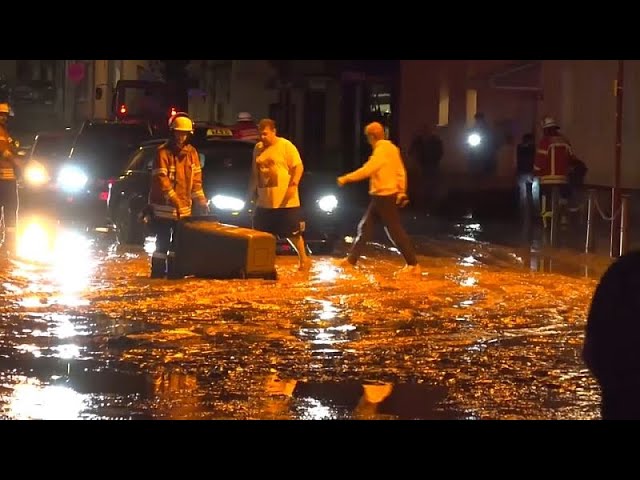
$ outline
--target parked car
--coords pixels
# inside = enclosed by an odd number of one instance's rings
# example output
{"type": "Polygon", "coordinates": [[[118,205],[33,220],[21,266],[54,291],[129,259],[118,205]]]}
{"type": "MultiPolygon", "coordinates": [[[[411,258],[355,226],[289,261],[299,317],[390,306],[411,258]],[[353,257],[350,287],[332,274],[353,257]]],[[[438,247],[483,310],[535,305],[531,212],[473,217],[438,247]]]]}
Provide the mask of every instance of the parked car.
{"type": "MultiPolygon", "coordinates": [[[[212,214],[225,223],[248,227],[252,226],[252,206],[245,203],[255,144],[234,138],[229,128],[197,126],[192,141],[200,156],[203,172],[203,187],[208,198],[212,214]]],[[[110,183],[108,206],[110,217],[115,225],[118,238],[121,243],[141,244],[146,234],[143,224],[139,220],[140,213],[146,205],[150,186],[152,164],[158,147],[167,140],[162,139],[144,142],[130,157],[120,176],[110,183]]],[[[335,175],[325,175],[306,171],[300,185],[300,195],[306,218],[305,239],[312,252],[329,252],[333,249],[337,234],[338,219],[342,203],[342,196],[335,182],[335,175]]],[[[282,250],[287,250],[286,240],[280,239],[282,250]]]]}
{"type": "Polygon", "coordinates": [[[153,133],[149,124],[142,122],[129,122],[98,120],[91,120],[85,122],[75,137],[69,155],[60,165],[52,179],[55,184],[55,191],[58,197],[66,207],[65,209],[70,216],[91,226],[106,226],[108,218],[107,205],[109,183],[121,173],[131,152],[135,151],[141,142],[153,138],[153,133]]]}
{"type": "Polygon", "coordinates": [[[24,150],[23,158],[25,163],[25,167],[20,176],[18,183],[21,208],[26,209],[56,209],[56,204],[52,201],[57,196],[55,179],[60,167],[68,157],[73,139],[73,134],[70,129],[61,129],[40,132],[29,142],[30,146],[24,150]]]}

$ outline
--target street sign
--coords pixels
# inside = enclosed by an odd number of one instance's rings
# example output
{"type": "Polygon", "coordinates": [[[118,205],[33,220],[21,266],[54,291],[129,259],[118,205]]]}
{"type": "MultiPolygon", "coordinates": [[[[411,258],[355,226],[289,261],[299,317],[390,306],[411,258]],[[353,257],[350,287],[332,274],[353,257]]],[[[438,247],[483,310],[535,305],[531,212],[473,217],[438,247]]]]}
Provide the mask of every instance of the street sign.
{"type": "Polygon", "coordinates": [[[67,74],[70,81],[75,84],[79,84],[83,80],[85,76],[85,63],[73,63],[68,66],[68,70],[67,74]]]}

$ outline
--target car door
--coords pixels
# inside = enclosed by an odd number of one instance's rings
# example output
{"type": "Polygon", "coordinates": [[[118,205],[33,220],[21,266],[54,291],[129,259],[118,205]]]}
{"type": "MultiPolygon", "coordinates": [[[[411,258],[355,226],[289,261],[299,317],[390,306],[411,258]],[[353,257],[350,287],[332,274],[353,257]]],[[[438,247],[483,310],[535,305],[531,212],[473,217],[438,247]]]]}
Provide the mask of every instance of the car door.
{"type": "Polygon", "coordinates": [[[110,189],[109,202],[109,208],[112,214],[112,218],[117,216],[117,212],[121,207],[120,203],[125,202],[126,207],[137,213],[146,205],[150,185],[152,164],[157,150],[158,145],[155,144],[141,147],[135,152],[131,156],[126,169],[118,179],[113,182],[110,189]]]}

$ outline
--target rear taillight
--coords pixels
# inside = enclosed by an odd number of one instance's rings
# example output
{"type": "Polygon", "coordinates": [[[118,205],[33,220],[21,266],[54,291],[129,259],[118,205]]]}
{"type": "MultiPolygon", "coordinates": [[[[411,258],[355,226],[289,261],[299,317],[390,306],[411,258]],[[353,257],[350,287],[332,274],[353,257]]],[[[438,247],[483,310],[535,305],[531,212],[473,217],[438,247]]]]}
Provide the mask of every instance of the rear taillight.
{"type": "Polygon", "coordinates": [[[122,104],[119,109],[119,114],[122,115],[126,115],[127,111],[127,108],[125,104],[122,104]]]}

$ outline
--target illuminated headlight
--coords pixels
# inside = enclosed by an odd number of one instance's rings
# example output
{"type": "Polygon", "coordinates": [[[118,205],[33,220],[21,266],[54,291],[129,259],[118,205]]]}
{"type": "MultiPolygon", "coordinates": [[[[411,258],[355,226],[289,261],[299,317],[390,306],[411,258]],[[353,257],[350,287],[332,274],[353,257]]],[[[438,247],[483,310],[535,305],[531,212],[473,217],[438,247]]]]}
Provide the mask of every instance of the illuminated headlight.
{"type": "Polygon", "coordinates": [[[482,137],[477,133],[473,133],[469,135],[467,139],[467,143],[472,147],[476,147],[480,145],[482,140],[482,137]]]}
{"type": "Polygon", "coordinates": [[[335,195],[328,195],[320,198],[317,202],[320,209],[325,212],[329,213],[333,211],[338,205],[338,201],[335,195]]]}
{"type": "Polygon", "coordinates": [[[68,192],[75,192],[84,188],[88,180],[87,176],[80,168],[73,166],[64,166],[61,170],[58,176],[57,183],[62,189],[68,192]]]}
{"type": "Polygon", "coordinates": [[[24,173],[25,182],[30,185],[37,186],[41,185],[47,182],[49,178],[46,168],[42,165],[38,163],[32,163],[26,166],[24,173]]]}
{"type": "Polygon", "coordinates": [[[243,200],[233,197],[222,195],[217,195],[211,198],[211,202],[214,207],[220,210],[240,211],[244,208],[245,204],[243,200]]]}

